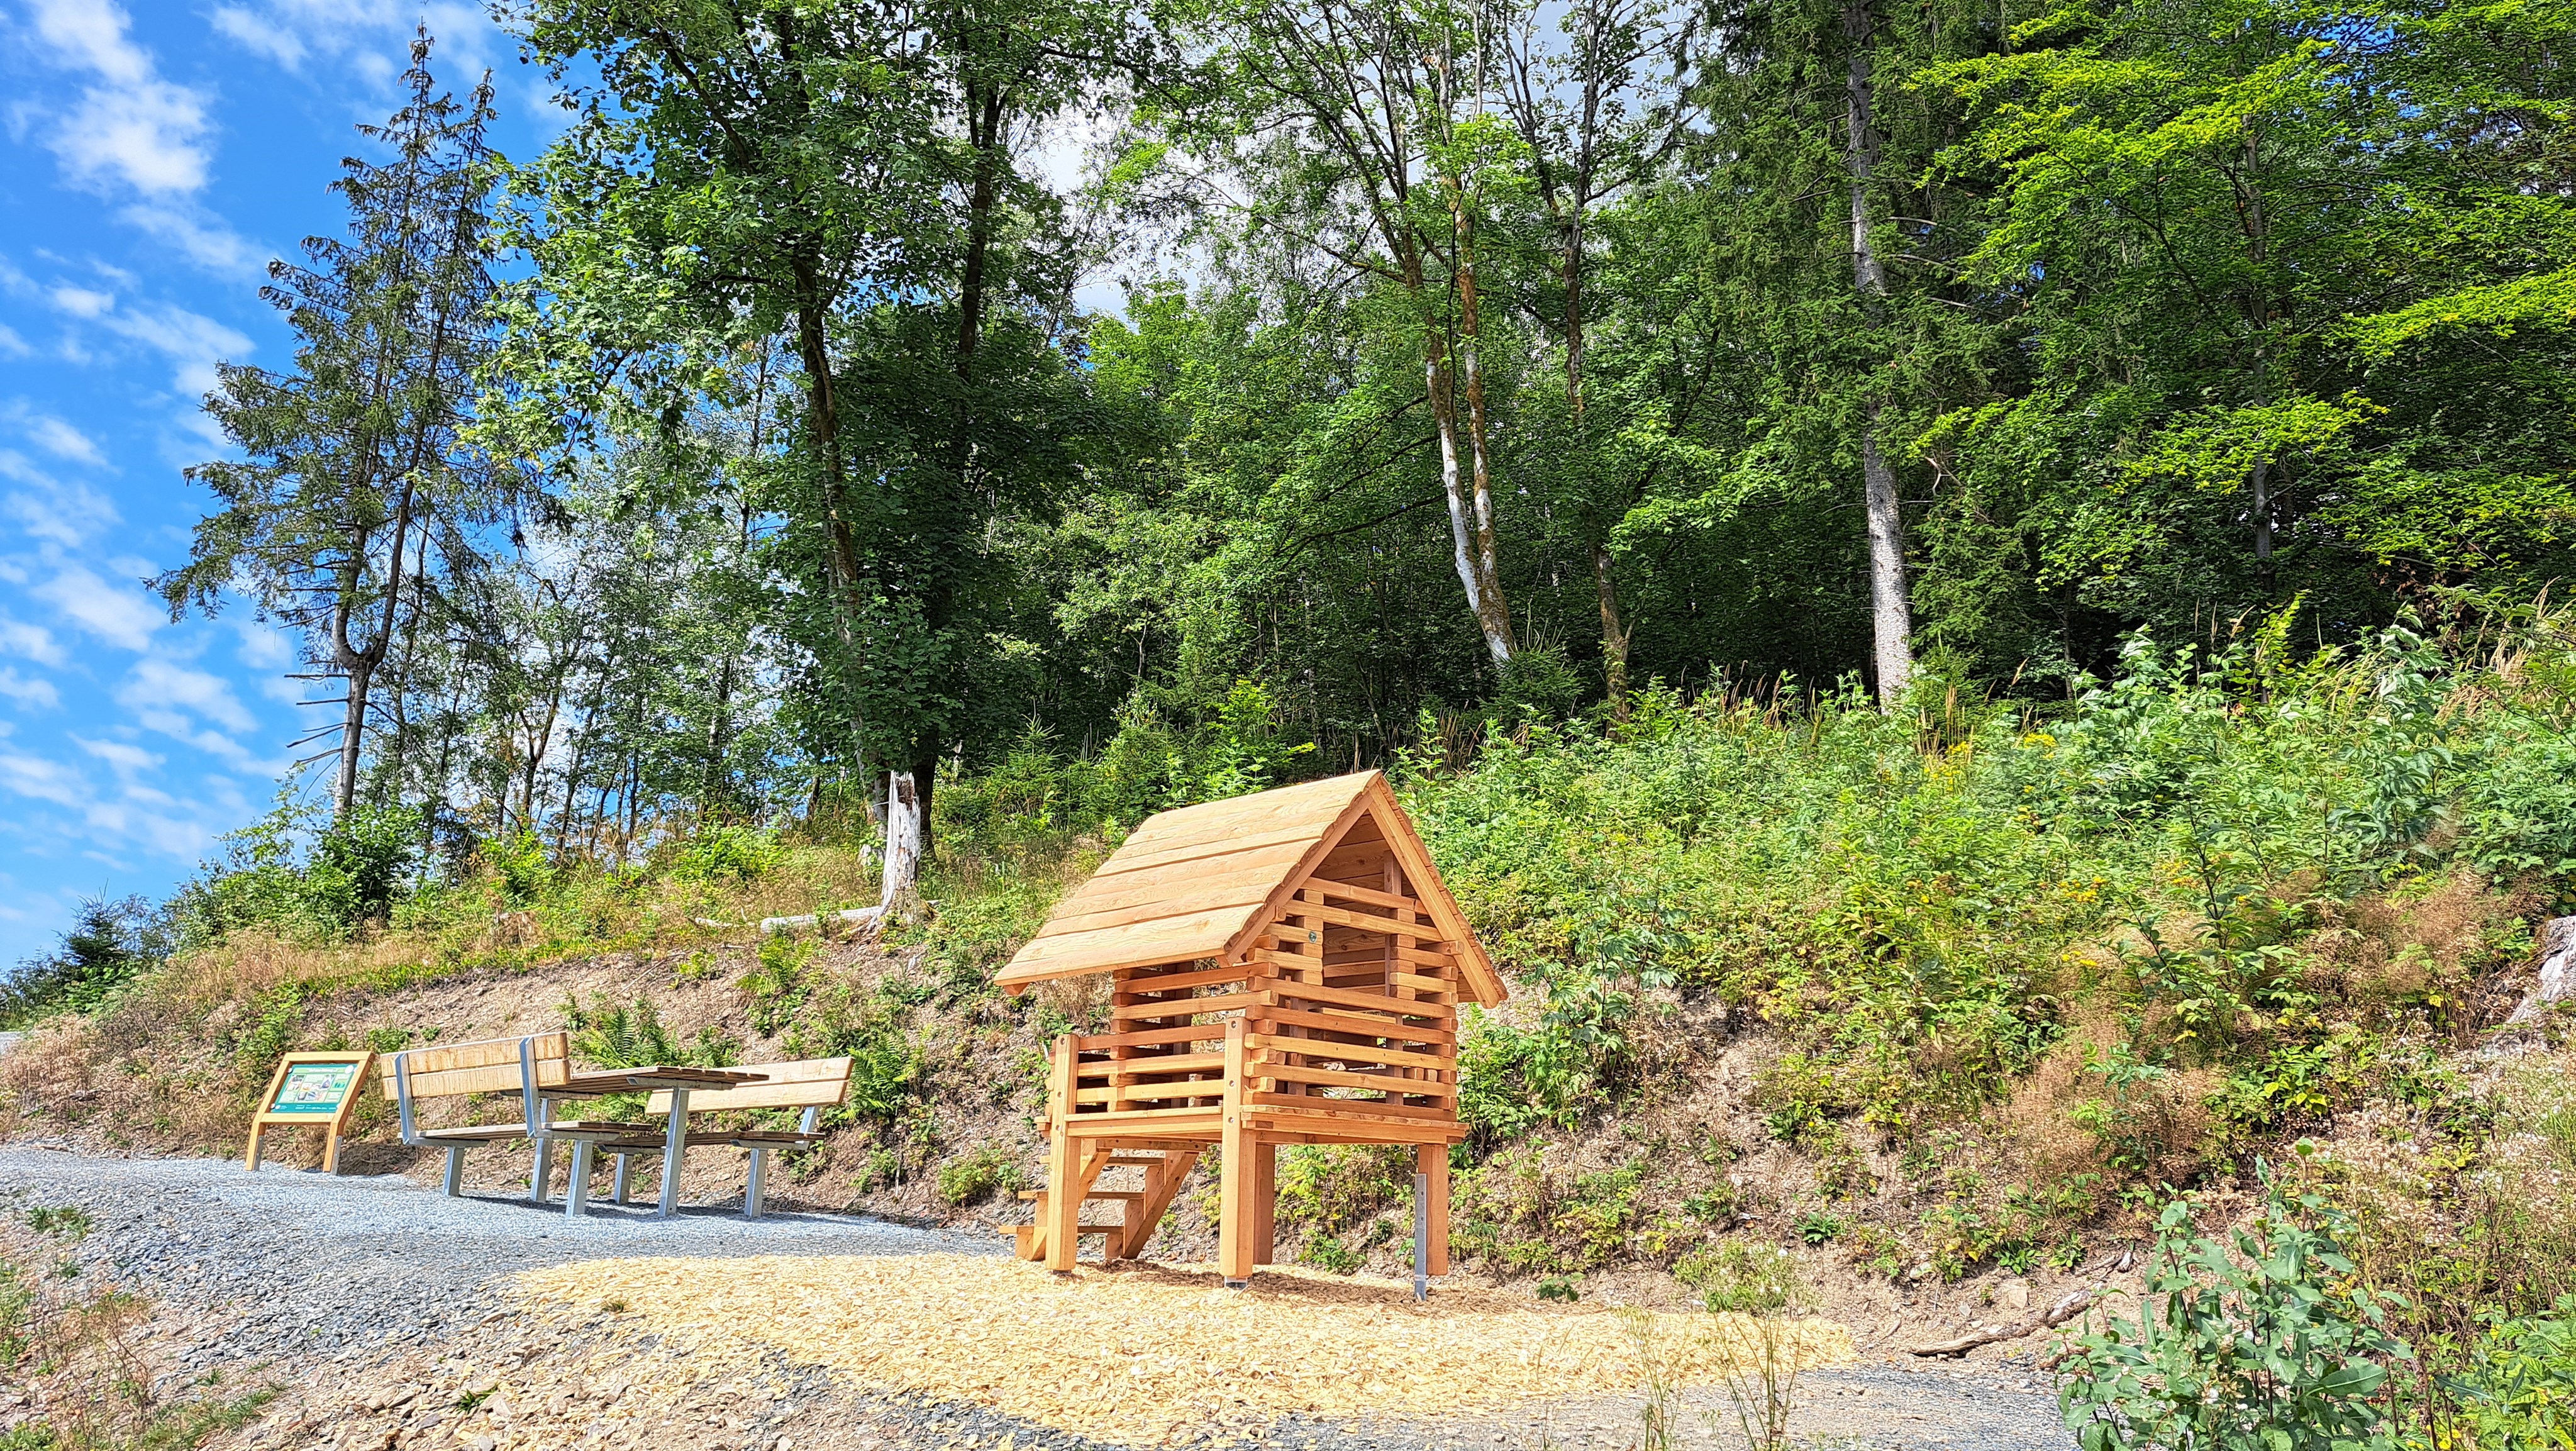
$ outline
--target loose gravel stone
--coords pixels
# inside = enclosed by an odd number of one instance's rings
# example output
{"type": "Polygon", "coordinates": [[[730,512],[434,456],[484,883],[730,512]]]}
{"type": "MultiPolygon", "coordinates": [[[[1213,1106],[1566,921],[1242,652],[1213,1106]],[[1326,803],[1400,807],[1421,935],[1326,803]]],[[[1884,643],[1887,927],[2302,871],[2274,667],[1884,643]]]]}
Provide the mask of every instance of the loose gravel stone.
{"type": "MultiPolygon", "coordinates": [[[[728,1209],[685,1211],[673,1221],[594,1201],[586,1219],[491,1194],[453,1199],[399,1177],[335,1177],[272,1166],[254,1177],[232,1161],[102,1159],[37,1148],[0,1148],[0,1213],[75,1205],[92,1217],[90,1232],[63,1252],[82,1269],[151,1296],[178,1327],[164,1380],[175,1386],[212,1373],[229,1385],[280,1384],[290,1392],[275,1411],[225,1444],[338,1451],[465,1447],[472,1451],[639,1444],[773,1451],[969,1451],[1107,1451],[1116,1443],[1076,1436],[968,1404],[872,1393],[797,1357],[792,1343],[761,1350],[748,1370],[615,1330],[618,1313],[604,1306],[580,1321],[529,1307],[508,1286],[521,1272],[600,1259],[1003,1254],[999,1240],[833,1215],[780,1213],[753,1222],[728,1209]]],[[[1957,1371],[1862,1365],[1809,1373],[1793,1431],[1803,1443],[1884,1451],[2064,1451],[2072,1444],[2036,1371],[2007,1364],[1957,1371]]],[[[1348,1424],[1292,1415],[1248,1440],[1218,1426],[1180,1441],[1318,1451],[1427,1451],[1474,1447],[1623,1448],[1637,1441],[1637,1398],[1600,1397],[1503,1416],[1348,1424]]],[[[1697,1448],[1740,1441],[1723,1395],[1687,1393],[1680,1444],[1697,1448]]]]}

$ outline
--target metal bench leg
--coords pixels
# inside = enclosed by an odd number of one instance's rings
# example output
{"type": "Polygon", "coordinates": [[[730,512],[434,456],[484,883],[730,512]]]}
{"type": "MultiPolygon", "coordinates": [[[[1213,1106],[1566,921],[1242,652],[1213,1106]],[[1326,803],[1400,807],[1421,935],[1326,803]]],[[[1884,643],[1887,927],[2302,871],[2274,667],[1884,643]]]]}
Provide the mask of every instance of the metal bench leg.
{"type": "Polygon", "coordinates": [[[631,1157],[628,1153],[621,1152],[614,1154],[613,1203],[623,1206],[629,1202],[631,1157]]]}
{"type": "Polygon", "coordinates": [[[461,1197],[462,1173],[465,1150],[462,1146],[448,1146],[443,1190],[448,1197],[461,1197]]]}
{"type": "Polygon", "coordinates": [[[552,1172],[552,1139],[539,1138],[534,1141],[535,1150],[530,1180],[529,1201],[539,1206],[549,1203],[552,1172]]]}
{"type": "Polygon", "coordinates": [[[755,1146],[750,1152],[745,1203],[745,1218],[758,1219],[763,1215],[764,1170],[768,1149],[755,1146]]]}
{"type": "Polygon", "coordinates": [[[593,1145],[588,1139],[574,1140],[571,1153],[570,1176],[567,1188],[565,1213],[568,1218],[584,1217],[586,1210],[593,1145]]]}

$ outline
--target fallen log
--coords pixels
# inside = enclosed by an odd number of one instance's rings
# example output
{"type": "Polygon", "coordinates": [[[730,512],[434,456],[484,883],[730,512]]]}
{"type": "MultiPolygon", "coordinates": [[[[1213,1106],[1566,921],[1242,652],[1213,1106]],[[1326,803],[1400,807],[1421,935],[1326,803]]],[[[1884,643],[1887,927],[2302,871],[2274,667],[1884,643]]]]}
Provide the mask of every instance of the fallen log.
{"type": "Polygon", "coordinates": [[[759,924],[760,933],[767,935],[826,924],[850,924],[876,921],[882,914],[883,908],[878,906],[850,909],[829,913],[763,918],[759,924]]]}
{"type": "Polygon", "coordinates": [[[2066,1295],[2041,1314],[2020,1323],[1966,1334],[1947,1341],[1910,1348],[1909,1354],[1925,1357],[1957,1357],[1983,1345],[2020,1338],[2061,1325],[2075,1318],[2089,1308],[2103,1292],[2096,1289],[2083,1289],[2066,1295]]]}

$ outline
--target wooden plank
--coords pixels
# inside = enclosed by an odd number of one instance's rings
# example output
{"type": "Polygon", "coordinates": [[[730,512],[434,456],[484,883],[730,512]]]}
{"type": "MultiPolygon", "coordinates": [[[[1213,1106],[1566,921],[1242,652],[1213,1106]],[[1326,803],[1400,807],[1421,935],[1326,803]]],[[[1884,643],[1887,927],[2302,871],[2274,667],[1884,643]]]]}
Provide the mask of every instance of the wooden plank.
{"type": "MultiPolygon", "coordinates": [[[[1255,910],[1264,898],[1256,885],[1222,890],[1192,890],[1184,886],[1152,892],[1134,903],[1096,908],[1082,901],[1067,901],[1047,924],[1046,936],[1032,940],[1032,946],[1045,941],[1112,929],[1145,928],[1158,920],[1255,910]]],[[[1250,879],[1256,883],[1272,875],[1263,871],[1250,879]]]]}
{"type": "Polygon", "coordinates": [[[1351,1062],[1370,1062],[1392,1067],[1410,1067],[1449,1073],[1457,1068],[1453,1057],[1365,1045],[1345,1044],[1319,1038],[1285,1037],[1255,1032],[1251,1040],[1255,1051],[1264,1054],[1279,1052],[1293,1053],[1312,1058],[1328,1058],[1351,1062]]]}
{"type": "Polygon", "coordinates": [[[1133,1079],[1142,1075],[1218,1071],[1223,1066],[1223,1053],[1215,1052],[1181,1055],[1151,1056],[1077,1064],[1077,1076],[1082,1079],[1133,1079]]]}
{"type": "Polygon", "coordinates": [[[1401,1096],[1417,1096],[1453,1100],[1457,1093],[1456,1085],[1425,1079],[1402,1077],[1395,1073],[1377,1074],[1273,1062],[1256,1063],[1253,1072],[1283,1081],[1381,1091],[1401,1096]]]}
{"type": "Polygon", "coordinates": [[[1133,838],[1098,869],[1094,877],[1105,876],[1113,880],[1156,872],[1183,872],[1217,861],[1238,857],[1276,867],[1282,875],[1293,869],[1313,840],[1314,829],[1299,822],[1228,836],[1177,838],[1145,844],[1141,851],[1133,838]]]}
{"type": "Polygon", "coordinates": [[[1094,929],[1035,939],[1025,946],[1000,978],[1023,977],[1031,973],[1075,974],[1121,967],[1190,962],[1200,958],[1225,957],[1223,946],[1242,919],[1237,909],[1229,908],[1221,914],[1200,913],[1118,928],[1094,929]]]}
{"type": "Polygon", "coordinates": [[[1362,903],[1394,912],[1422,912],[1423,905],[1419,898],[1375,889],[1347,881],[1321,876],[1309,876],[1301,890],[1301,895],[1312,894],[1362,903]]]}
{"type": "Polygon", "coordinates": [[[1244,981],[1253,969],[1253,964],[1243,963],[1194,971],[1141,973],[1120,979],[1116,985],[1117,992],[1169,992],[1244,981]]]}
{"type": "Polygon", "coordinates": [[[1456,1114],[1445,1108],[1435,1109],[1368,1101],[1334,1099],[1316,1096],[1273,1094],[1247,1095],[1249,1101],[1267,1110],[1291,1109],[1303,1112],[1405,1122],[1457,1123],[1456,1114]]]}
{"type": "Polygon", "coordinates": [[[1194,998],[1178,998],[1145,1002],[1113,1009],[1111,1017],[1117,1023],[1160,1021],[1183,1016],[1232,1011],[1263,1004],[1269,999],[1266,992],[1239,992],[1194,998]]]}
{"type": "Polygon", "coordinates": [[[1450,1271],[1449,1238],[1449,1156],[1445,1146],[1423,1145],[1417,1152],[1417,1171],[1425,1182],[1424,1220],[1427,1273],[1433,1277],[1445,1275],[1450,1271]]]}
{"type": "Polygon", "coordinates": [[[1282,1002],[1295,1000],[1404,1017],[1448,1021],[1455,1018],[1455,1010],[1447,1005],[1409,1002],[1380,995],[1282,981],[1265,994],[1282,1002]]]}
{"type": "Polygon", "coordinates": [[[1228,901],[1245,892],[1266,899],[1267,889],[1293,860],[1294,842],[1263,850],[1245,851],[1238,847],[1221,855],[1142,869],[1098,872],[1061,901],[1046,926],[1050,931],[1079,917],[1094,916],[1144,905],[1213,899],[1223,893],[1228,901]]]}
{"type": "Polygon", "coordinates": [[[1220,1167],[1219,1260],[1222,1277],[1239,1282],[1249,1279],[1254,1267],[1254,1246],[1251,1236],[1253,1213],[1251,1201],[1256,1175],[1254,1156],[1255,1139],[1241,1110],[1247,1056],[1245,1027],[1239,1022],[1230,1025],[1226,1048],[1225,1081],[1233,1100],[1224,1109],[1220,1167]]]}
{"type": "Polygon", "coordinates": [[[1290,1134],[1303,1135],[1308,1142],[1405,1144],[1461,1142],[1468,1134],[1464,1126],[1458,1123],[1395,1119],[1346,1113],[1294,1112],[1266,1105],[1249,1107],[1245,1112],[1251,1127],[1267,1138],[1290,1134]]]}
{"type": "Polygon", "coordinates": [[[1078,1247],[1075,1235],[1079,1220],[1079,1154],[1070,1121],[1073,1117],[1075,1056],[1070,1038],[1059,1038],[1054,1046],[1049,1100],[1052,1129],[1048,1157],[1050,1199],[1045,1201],[1042,1233],[1044,1261],[1049,1271],[1068,1273],[1074,1268],[1078,1247]]]}
{"type": "MultiPolygon", "coordinates": [[[[400,1053],[411,1076],[462,1068],[474,1068],[503,1064],[515,1068],[520,1064],[520,1036],[408,1049],[400,1053]]],[[[534,1035],[534,1050],[538,1057],[568,1058],[568,1035],[561,1031],[534,1035]]]]}
{"type": "MultiPolygon", "coordinates": [[[[838,1105],[846,1095],[852,1060],[846,1056],[757,1066],[769,1075],[764,1081],[735,1088],[692,1091],[690,1112],[838,1105]]],[[[672,1095],[667,1091],[656,1091],[648,1100],[646,1114],[668,1114],[672,1095]]]]}
{"type": "Polygon", "coordinates": [[[1258,1023],[1305,1027],[1321,1031],[1345,1033],[1370,1039],[1384,1039],[1392,1043],[1408,1043],[1444,1047],[1454,1044],[1457,1036],[1453,1031],[1392,1022],[1385,1020],[1319,1011],[1278,1007],[1260,1010],[1252,1015],[1258,1023]]]}
{"type": "Polygon", "coordinates": [[[1142,1254],[1200,1156],[1195,1148],[1168,1154],[1147,1171],[1147,1193],[1124,1226],[1125,1233],[1111,1239],[1111,1258],[1132,1259],[1142,1254]]]}
{"type": "Polygon", "coordinates": [[[1083,1036],[1075,1039],[1078,1052],[1104,1051],[1118,1047],[1139,1047],[1222,1040],[1224,1029],[1222,1023],[1126,1031],[1083,1036]]]}
{"type": "Polygon", "coordinates": [[[1073,1101],[1078,1105],[1124,1104],[1130,1102],[1168,1102],[1223,1097],[1223,1081],[1213,1077],[1173,1084],[1123,1083],[1111,1087],[1081,1088],[1076,1091],[1073,1101]]]}
{"type": "Polygon", "coordinates": [[[1249,1204],[1250,1222],[1247,1232],[1251,1245],[1253,1262],[1256,1266],[1274,1264],[1276,1254],[1277,1144],[1266,1139],[1255,1139],[1253,1146],[1254,1171],[1249,1204]]]}
{"type": "Polygon", "coordinates": [[[1440,940],[1443,934],[1429,922],[1400,922],[1391,918],[1352,908],[1331,906],[1319,903],[1297,902],[1286,909],[1313,920],[1377,934],[1401,935],[1440,940]]]}
{"type": "Polygon", "coordinates": [[[1191,1141],[1215,1144],[1221,1136],[1223,1112],[1215,1108],[1190,1108],[1182,1109],[1136,1110],[1118,1113],[1083,1113],[1070,1120],[1073,1133],[1085,1142],[1131,1145],[1141,1142],[1191,1141]]]}

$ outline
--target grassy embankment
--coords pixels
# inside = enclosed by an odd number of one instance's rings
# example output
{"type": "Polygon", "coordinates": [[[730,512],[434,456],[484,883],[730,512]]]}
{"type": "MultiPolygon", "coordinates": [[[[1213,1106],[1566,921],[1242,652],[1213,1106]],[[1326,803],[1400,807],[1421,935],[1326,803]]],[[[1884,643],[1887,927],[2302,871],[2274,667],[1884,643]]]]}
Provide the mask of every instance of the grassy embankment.
{"type": "MultiPolygon", "coordinates": [[[[1620,726],[1532,724],[1451,759],[1433,748],[1400,766],[1410,807],[1516,989],[1513,1003],[1471,1030],[1455,1234],[1462,1263],[1561,1297],[1604,1273],[1706,1279],[1735,1243],[1802,1241],[1858,1277],[1918,1286],[2071,1266],[2142,1231],[2175,1188],[2238,1204],[2257,1155],[2286,1161],[2361,1214],[2366,1272],[2411,1297],[2418,1343],[2467,1334],[2478,1311],[2536,1315],[2574,1284],[2576,1139],[2562,1054],[2495,1046],[2496,1028],[2529,985],[2535,924],[2576,904],[2576,649],[2546,630],[2474,650],[2392,635],[2366,656],[2304,663],[2251,643],[2198,670],[2142,645],[2118,682],[2049,713],[1945,701],[1892,720],[1847,699],[1641,698],[1620,726]]],[[[670,844],[635,871],[488,851],[476,873],[413,893],[380,929],[239,928],[49,1028],[7,1072],[19,1131],[110,1134],[144,1146],[229,1148],[253,1086],[277,1050],[336,1040],[419,1041],[385,1006],[459,977],[547,986],[565,962],[620,965],[633,992],[560,1005],[591,1057],[853,1052],[861,1085],[833,1143],[791,1168],[803,1198],[933,1213],[999,1209],[1032,1172],[1040,1045],[1099,1004],[1076,989],[1005,1000],[989,974],[1119,830],[1099,765],[1031,750],[942,792],[944,852],[926,888],[937,905],[877,947],[828,946],[705,925],[864,899],[864,860],[849,841],[722,832],[670,844]]],[[[1407,1186],[1389,1155],[1312,1150],[1282,1165],[1282,1223],[1298,1259],[1331,1269],[1393,1256],[1407,1186]]],[[[1204,1215],[1185,1202],[1168,1245],[1185,1250],[1204,1215]]]]}

